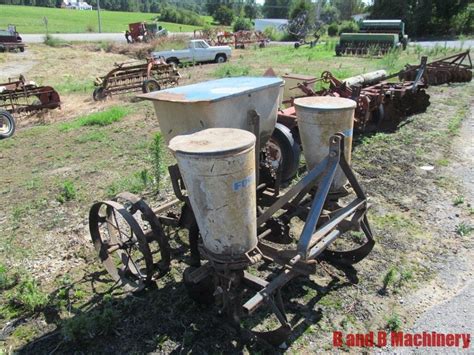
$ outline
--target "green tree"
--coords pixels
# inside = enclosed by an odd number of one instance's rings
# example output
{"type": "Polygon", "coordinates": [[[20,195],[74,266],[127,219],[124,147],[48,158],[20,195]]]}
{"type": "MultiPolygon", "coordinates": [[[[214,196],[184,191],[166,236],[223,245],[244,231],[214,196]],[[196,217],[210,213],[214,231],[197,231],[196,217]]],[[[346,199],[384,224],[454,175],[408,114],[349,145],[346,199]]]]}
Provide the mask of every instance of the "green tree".
{"type": "Polygon", "coordinates": [[[289,15],[290,7],[291,9],[292,0],[265,0],[262,10],[266,18],[272,18],[287,19],[289,15]]]}
{"type": "Polygon", "coordinates": [[[245,17],[252,19],[254,19],[257,17],[258,11],[257,5],[255,0],[246,0],[244,7],[244,11],[245,17]]]}
{"type": "Polygon", "coordinates": [[[224,5],[221,5],[216,11],[213,16],[213,18],[221,24],[226,26],[231,25],[234,19],[234,14],[232,9],[224,5]]]}

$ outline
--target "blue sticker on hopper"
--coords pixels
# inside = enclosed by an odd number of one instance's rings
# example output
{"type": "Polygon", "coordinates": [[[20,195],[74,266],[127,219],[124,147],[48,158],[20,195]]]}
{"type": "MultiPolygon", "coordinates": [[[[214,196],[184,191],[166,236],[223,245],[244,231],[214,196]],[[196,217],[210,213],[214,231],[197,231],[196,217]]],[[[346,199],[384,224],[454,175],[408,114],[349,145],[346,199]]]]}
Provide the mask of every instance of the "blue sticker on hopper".
{"type": "Polygon", "coordinates": [[[251,175],[241,180],[233,182],[233,189],[234,191],[238,191],[251,185],[252,182],[255,176],[251,175]]]}
{"type": "Polygon", "coordinates": [[[342,132],[346,137],[351,137],[353,132],[353,130],[352,129],[348,129],[342,132]]]}

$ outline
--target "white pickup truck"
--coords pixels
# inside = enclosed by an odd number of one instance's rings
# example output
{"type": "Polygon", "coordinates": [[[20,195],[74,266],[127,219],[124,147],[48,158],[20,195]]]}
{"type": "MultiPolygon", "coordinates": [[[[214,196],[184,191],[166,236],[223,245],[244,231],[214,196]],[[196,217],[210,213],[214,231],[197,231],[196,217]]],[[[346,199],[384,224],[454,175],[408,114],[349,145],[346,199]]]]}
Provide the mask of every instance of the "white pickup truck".
{"type": "Polygon", "coordinates": [[[187,49],[166,51],[152,52],[152,56],[156,59],[161,57],[165,59],[167,63],[173,63],[177,65],[181,62],[206,62],[213,61],[217,63],[221,63],[225,62],[230,58],[232,49],[228,46],[210,46],[205,40],[199,39],[197,40],[190,40],[187,49]]]}

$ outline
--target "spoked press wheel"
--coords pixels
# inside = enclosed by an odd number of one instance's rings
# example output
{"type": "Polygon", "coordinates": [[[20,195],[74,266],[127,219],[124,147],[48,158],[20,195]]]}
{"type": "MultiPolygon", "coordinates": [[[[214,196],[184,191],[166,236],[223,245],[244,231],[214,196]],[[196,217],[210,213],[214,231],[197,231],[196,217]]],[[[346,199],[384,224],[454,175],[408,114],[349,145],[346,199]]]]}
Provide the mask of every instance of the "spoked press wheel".
{"type": "MultiPolygon", "coordinates": [[[[157,275],[153,275],[153,279],[160,277],[169,270],[171,257],[170,244],[169,246],[168,237],[165,233],[159,219],[145,201],[140,197],[129,192],[123,192],[116,196],[115,200],[124,205],[129,213],[132,214],[135,219],[140,226],[146,236],[149,248],[153,258],[154,266],[158,266],[159,272],[157,275]]],[[[157,271],[155,267],[153,271],[157,271]]]]}
{"type": "Polygon", "coordinates": [[[364,236],[365,237],[358,241],[357,246],[352,248],[348,250],[340,250],[328,249],[324,250],[322,254],[322,258],[330,262],[341,265],[349,266],[357,263],[364,259],[371,251],[375,245],[375,241],[369,224],[366,216],[365,215],[361,218],[360,223],[361,229],[364,236]]]}
{"type": "Polygon", "coordinates": [[[0,110],[0,139],[11,137],[15,131],[15,121],[13,117],[8,111],[0,110]]]}
{"type": "Polygon", "coordinates": [[[153,271],[153,258],[145,235],[139,224],[124,206],[114,201],[105,201],[94,204],[90,210],[89,219],[89,226],[92,239],[95,248],[99,254],[99,258],[108,272],[119,285],[123,286],[126,291],[136,292],[141,290],[151,282],[153,271]]]}

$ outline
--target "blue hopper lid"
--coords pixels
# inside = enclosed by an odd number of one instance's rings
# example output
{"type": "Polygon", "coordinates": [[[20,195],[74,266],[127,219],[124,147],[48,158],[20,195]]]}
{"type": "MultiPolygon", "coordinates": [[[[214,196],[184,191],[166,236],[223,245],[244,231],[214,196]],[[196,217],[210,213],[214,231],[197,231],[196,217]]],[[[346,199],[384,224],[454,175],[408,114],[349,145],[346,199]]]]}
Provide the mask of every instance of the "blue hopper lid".
{"type": "Polygon", "coordinates": [[[226,78],[173,88],[163,90],[142,95],[138,95],[138,97],[149,100],[176,102],[213,102],[232,97],[247,94],[254,92],[263,90],[270,87],[279,86],[283,84],[283,80],[275,77],[234,77],[232,78],[226,78]]]}

